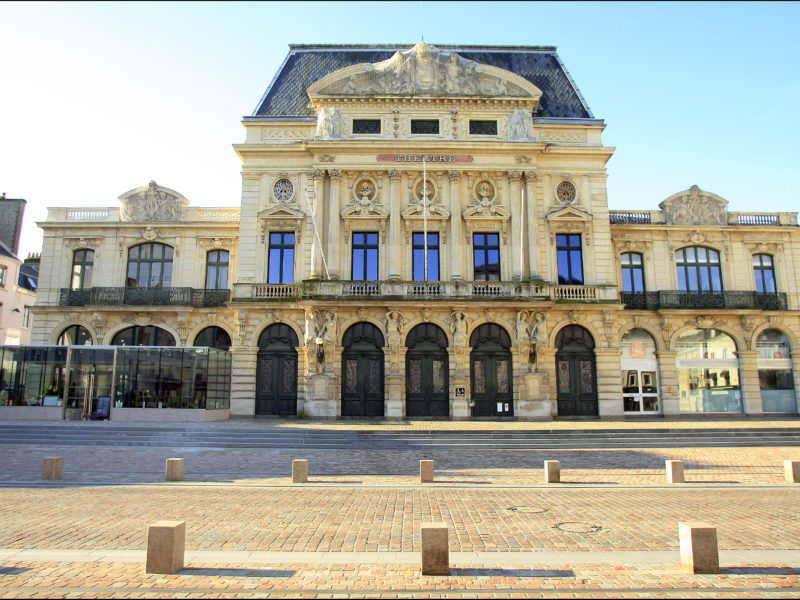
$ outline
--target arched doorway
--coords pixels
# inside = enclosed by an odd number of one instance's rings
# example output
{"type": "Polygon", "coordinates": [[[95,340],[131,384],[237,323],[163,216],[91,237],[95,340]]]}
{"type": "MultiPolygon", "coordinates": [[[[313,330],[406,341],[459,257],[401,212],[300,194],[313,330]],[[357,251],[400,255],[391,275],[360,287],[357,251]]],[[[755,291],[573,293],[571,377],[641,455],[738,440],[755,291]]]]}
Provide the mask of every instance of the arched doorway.
{"type": "Polygon", "coordinates": [[[514,416],[512,385],[511,341],[507,331],[497,324],[488,323],[480,326],[473,332],[470,338],[471,353],[470,360],[472,416],[479,417],[502,416],[514,416]]]}
{"type": "Polygon", "coordinates": [[[680,334],[675,343],[680,413],[732,412],[737,413],[743,412],[743,407],[739,373],[739,360],[737,354],[737,345],[734,339],[726,333],[715,329],[695,329],[687,330],[680,334]]]}
{"type": "Polygon", "coordinates": [[[623,396],[623,408],[626,413],[638,414],[649,413],[653,414],[659,412],[659,389],[658,366],[655,341],[647,331],[639,328],[634,328],[625,333],[621,340],[620,346],[622,351],[621,360],[623,396]]]}
{"type": "Polygon", "coordinates": [[[758,351],[758,366],[763,410],[766,414],[770,412],[787,413],[797,413],[797,407],[791,356],[791,346],[787,336],[777,329],[767,329],[757,336],[756,347],[758,351]]]}
{"type": "Polygon", "coordinates": [[[432,323],[422,323],[412,329],[406,339],[407,352],[406,357],[406,417],[449,417],[449,398],[448,389],[449,359],[447,351],[447,337],[442,329],[432,323]]]}
{"type": "Polygon", "coordinates": [[[287,325],[278,323],[269,326],[261,333],[258,342],[255,415],[295,415],[297,411],[297,355],[298,337],[292,328],[287,325]]]}
{"type": "Polygon", "coordinates": [[[596,370],[593,338],[585,328],[577,325],[568,325],[557,333],[555,344],[557,349],[556,360],[557,400],[558,416],[598,416],[598,403],[596,383],[596,370]]]}
{"type": "Polygon", "coordinates": [[[365,322],[353,324],[345,333],[342,342],[344,349],[342,356],[342,395],[341,412],[342,416],[384,416],[384,355],[383,351],[384,339],[382,332],[373,324],[365,322]]]}

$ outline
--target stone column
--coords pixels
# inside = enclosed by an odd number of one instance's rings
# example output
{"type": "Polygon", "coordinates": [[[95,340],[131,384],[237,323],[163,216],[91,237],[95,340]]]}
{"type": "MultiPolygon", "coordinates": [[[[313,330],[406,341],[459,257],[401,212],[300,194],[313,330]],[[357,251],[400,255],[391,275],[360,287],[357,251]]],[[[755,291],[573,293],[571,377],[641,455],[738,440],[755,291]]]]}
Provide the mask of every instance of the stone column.
{"type": "Polygon", "coordinates": [[[319,169],[313,171],[314,189],[314,197],[312,203],[312,213],[313,217],[312,221],[310,234],[311,238],[311,272],[308,279],[321,279],[323,271],[322,257],[317,236],[319,233],[320,239],[323,232],[320,229],[322,225],[322,199],[324,191],[324,171],[319,169]],[[314,219],[316,222],[317,230],[314,230],[314,219]]]}
{"type": "Polygon", "coordinates": [[[509,236],[510,240],[509,248],[511,253],[511,268],[513,281],[520,281],[521,277],[521,255],[522,243],[520,225],[520,221],[522,216],[520,186],[521,171],[511,171],[508,173],[509,189],[509,202],[511,217],[509,226],[510,228],[509,236]]]}
{"type": "Polygon", "coordinates": [[[676,357],[677,353],[674,351],[657,351],[657,356],[659,373],[658,374],[660,386],[659,389],[662,414],[665,416],[676,415],[680,415],[680,398],[676,362],[676,357]]]}
{"type": "Polygon", "coordinates": [[[386,279],[391,280],[401,280],[400,269],[402,262],[402,252],[401,248],[402,230],[399,187],[400,183],[401,171],[397,169],[393,169],[388,172],[390,182],[389,209],[389,223],[388,248],[387,275],[386,279]]]}
{"type": "Polygon", "coordinates": [[[598,411],[600,416],[622,416],[624,412],[622,398],[622,384],[620,376],[621,368],[621,350],[618,348],[596,349],[595,354],[597,381],[598,411]]]}
{"type": "Polygon", "coordinates": [[[230,408],[230,415],[251,416],[255,415],[256,377],[256,367],[258,347],[242,346],[233,345],[230,350],[232,356],[231,375],[230,408]]]}
{"type": "Polygon", "coordinates": [[[539,277],[538,251],[538,227],[535,191],[535,187],[536,171],[527,171],[525,175],[526,198],[525,207],[525,230],[527,237],[525,244],[527,248],[527,264],[523,266],[523,277],[527,276],[531,280],[539,277]]]}
{"type": "Polygon", "coordinates": [[[763,414],[763,408],[761,396],[760,381],[758,370],[758,351],[750,350],[740,350],[737,352],[739,359],[740,365],[739,369],[740,387],[743,399],[743,405],[744,413],[749,415],[756,414],[763,414]]]}
{"type": "Polygon", "coordinates": [[[340,192],[341,170],[337,169],[332,169],[328,171],[330,179],[330,196],[327,203],[326,217],[327,219],[327,245],[328,251],[326,259],[327,259],[329,274],[331,279],[339,279],[340,266],[339,249],[341,244],[340,225],[340,192]]]}
{"type": "Polygon", "coordinates": [[[459,189],[462,176],[461,171],[455,170],[448,171],[449,184],[450,206],[450,235],[448,239],[450,262],[450,279],[457,281],[464,280],[464,245],[460,190],[459,189]]]}

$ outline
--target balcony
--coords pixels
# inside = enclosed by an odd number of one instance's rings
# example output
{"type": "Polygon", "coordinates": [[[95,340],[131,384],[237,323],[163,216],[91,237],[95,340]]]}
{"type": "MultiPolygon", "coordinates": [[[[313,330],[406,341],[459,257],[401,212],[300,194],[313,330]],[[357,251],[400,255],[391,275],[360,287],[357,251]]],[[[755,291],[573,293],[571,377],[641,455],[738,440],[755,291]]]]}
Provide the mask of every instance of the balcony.
{"type": "Polygon", "coordinates": [[[398,281],[306,280],[299,284],[269,284],[235,283],[233,301],[242,302],[267,301],[295,301],[301,299],[345,299],[356,300],[364,298],[383,299],[426,300],[431,301],[461,299],[481,300],[486,299],[574,303],[617,302],[616,288],[612,286],[554,286],[543,282],[489,281],[398,281]]]}
{"type": "Polygon", "coordinates": [[[675,290],[662,290],[657,292],[635,293],[620,293],[620,300],[626,309],[641,310],[676,309],[749,309],[772,310],[788,310],[787,295],[783,293],[760,293],[753,291],[746,291],[728,290],[720,292],[694,292],[675,290]]]}
{"type": "Polygon", "coordinates": [[[120,287],[94,287],[81,290],[60,289],[59,306],[118,306],[122,305],[137,306],[167,306],[218,307],[225,306],[229,300],[230,291],[226,289],[198,289],[186,287],[128,288],[120,287]]]}

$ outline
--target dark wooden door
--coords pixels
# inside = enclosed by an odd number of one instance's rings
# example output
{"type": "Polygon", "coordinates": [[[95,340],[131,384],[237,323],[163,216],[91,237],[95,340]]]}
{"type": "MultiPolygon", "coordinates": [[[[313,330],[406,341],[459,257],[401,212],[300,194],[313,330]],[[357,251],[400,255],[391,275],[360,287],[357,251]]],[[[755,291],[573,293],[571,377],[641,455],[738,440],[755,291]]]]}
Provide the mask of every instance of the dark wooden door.
{"type": "Polygon", "coordinates": [[[255,410],[255,415],[295,415],[297,411],[297,352],[267,352],[263,351],[258,354],[257,373],[256,405],[255,410]]]}
{"type": "Polygon", "coordinates": [[[471,416],[481,417],[500,416],[513,416],[514,412],[513,404],[512,385],[511,355],[507,352],[485,352],[478,350],[474,350],[471,354],[471,398],[474,403],[471,416]]]}
{"type": "Polygon", "coordinates": [[[384,357],[382,351],[376,351],[374,345],[369,345],[359,341],[343,353],[342,372],[342,416],[384,416],[384,357]]]}
{"type": "Polygon", "coordinates": [[[598,416],[598,405],[596,389],[596,377],[594,353],[580,352],[559,351],[556,356],[557,394],[558,416],[598,416]]]}
{"type": "Polygon", "coordinates": [[[449,416],[448,372],[449,368],[448,354],[432,344],[418,344],[413,350],[408,352],[406,356],[406,415],[410,417],[445,417],[449,416]]]}

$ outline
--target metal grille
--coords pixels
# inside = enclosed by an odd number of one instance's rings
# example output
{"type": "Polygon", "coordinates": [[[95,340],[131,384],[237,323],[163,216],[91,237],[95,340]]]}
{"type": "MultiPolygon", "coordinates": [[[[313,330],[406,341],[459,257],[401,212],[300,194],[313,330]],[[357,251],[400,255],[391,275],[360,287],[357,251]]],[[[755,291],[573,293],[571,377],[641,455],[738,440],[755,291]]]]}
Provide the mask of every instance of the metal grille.
{"type": "Polygon", "coordinates": [[[422,360],[410,360],[409,365],[410,393],[422,393],[422,360]]]}
{"type": "Polygon", "coordinates": [[[283,361],[283,368],[282,379],[283,381],[282,392],[287,393],[293,393],[296,387],[295,382],[296,369],[294,360],[286,357],[283,361]]]}
{"type": "Polygon", "coordinates": [[[444,361],[434,360],[432,365],[433,369],[432,377],[433,379],[433,389],[434,393],[445,393],[444,361]]]}
{"type": "Polygon", "coordinates": [[[375,359],[371,359],[369,363],[370,368],[369,377],[369,394],[377,394],[381,393],[381,366],[379,361],[375,359]]]}
{"type": "Polygon", "coordinates": [[[483,361],[475,361],[474,366],[474,373],[475,381],[474,385],[476,394],[481,394],[486,392],[485,365],[483,361]]]}
{"type": "Polygon", "coordinates": [[[472,135],[497,135],[497,121],[491,120],[469,120],[469,133],[472,135]]]}
{"type": "Polygon", "coordinates": [[[353,126],[352,130],[354,134],[381,134],[381,121],[378,119],[353,119],[353,126]]]}
{"type": "Polygon", "coordinates": [[[417,119],[413,119],[411,122],[411,134],[439,134],[439,120],[417,119]]]}
{"type": "Polygon", "coordinates": [[[497,385],[497,393],[509,393],[508,361],[501,361],[496,363],[497,385]]]}

